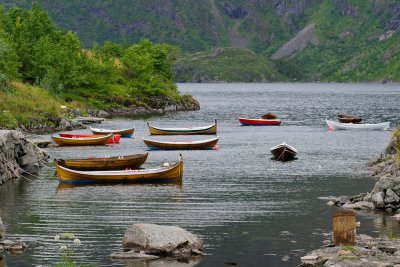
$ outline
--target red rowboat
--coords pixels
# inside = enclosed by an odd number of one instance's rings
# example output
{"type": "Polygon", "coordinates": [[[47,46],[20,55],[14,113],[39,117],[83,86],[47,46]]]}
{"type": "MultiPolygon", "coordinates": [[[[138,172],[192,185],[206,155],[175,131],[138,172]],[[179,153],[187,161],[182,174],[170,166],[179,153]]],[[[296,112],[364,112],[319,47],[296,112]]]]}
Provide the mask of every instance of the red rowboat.
{"type": "Polygon", "coordinates": [[[258,126],[266,126],[268,125],[273,126],[277,126],[281,124],[281,120],[277,119],[252,119],[244,118],[240,118],[238,119],[241,124],[245,126],[249,125],[258,126]]]}
{"type": "MultiPolygon", "coordinates": [[[[88,134],[87,134],[69,133],[62,133],[58,134],[62,137],[71,138],[90,138],[97,137],[100,135],[88,134]]],[[[115,134],[105,143],[108,144],[116,144],[120,143],[121,134],[115,134]]]]}

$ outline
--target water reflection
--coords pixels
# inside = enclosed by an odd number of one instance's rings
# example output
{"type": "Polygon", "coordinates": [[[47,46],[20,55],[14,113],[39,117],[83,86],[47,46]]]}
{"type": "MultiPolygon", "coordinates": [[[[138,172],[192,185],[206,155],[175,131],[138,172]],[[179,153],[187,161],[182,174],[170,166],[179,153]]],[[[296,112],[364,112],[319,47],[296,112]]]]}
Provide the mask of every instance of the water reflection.
{"type": "Polygon", "coordinates": [[[186,260],[176,260],[168,259],[146,260],[133,259],[127,260],[116,260],[114,261],[118,262],[122,263],[124,267],[189,267],[196,266],[202,261],[202,257],[200,256],[198,257],[194,257],[190,259],[186,260]]]}
{"type": "Polygon", "coordinates": [[[2,255],[0,255],[0,267],[6,267],[7,265],[6,264],[6,260],[4,256],[2,255]]]}

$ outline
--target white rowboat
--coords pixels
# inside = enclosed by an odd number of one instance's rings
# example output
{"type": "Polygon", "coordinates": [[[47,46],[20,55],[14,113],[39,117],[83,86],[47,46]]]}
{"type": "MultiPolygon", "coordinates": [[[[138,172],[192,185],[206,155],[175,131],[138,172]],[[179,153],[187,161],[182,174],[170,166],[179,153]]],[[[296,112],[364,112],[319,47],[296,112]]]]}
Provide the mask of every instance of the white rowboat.
{"type": "Polygon", "coordinates": [[[389,127],[390,123],[388,122],[379,123],[375,124],[364,124],[342,123],[334,121],[328,120],[326,120],[327,125],[332,129],[335,130],[362,130],[360,131],[367,130],[387,130],[389,127]]]}
{"type": "Polygon", "coordinates": [[[298,150],[284,142],[280,144],[270,148],[271,153],[275,158],[277,160],[283,160],[281,161],[289,160],[293,159],[297,154],[298,152],[298,150]]]}

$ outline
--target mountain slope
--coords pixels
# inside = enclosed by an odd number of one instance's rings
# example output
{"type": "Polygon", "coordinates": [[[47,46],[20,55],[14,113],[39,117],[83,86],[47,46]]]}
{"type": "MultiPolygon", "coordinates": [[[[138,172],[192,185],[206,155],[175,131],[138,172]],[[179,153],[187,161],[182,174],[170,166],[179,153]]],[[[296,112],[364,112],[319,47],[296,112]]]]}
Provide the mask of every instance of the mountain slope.
{"type": "MultiPolygon", "coordinates": [[[[400,2],[396,0],[280,0],[214,0],[196,1],[174,0],[140,1],[134,0],[104,1],[98,0],[84,1],[38,0],[59,26],[76,31],[87,47],[94,42],[102,43],[109,39],[116,42],[136,42],[144,37],[156,42],[165,42],[178,46],[185,52],[177,65],[178,70],[182,69],[183,64],[189,64],[186,69],[191,69],[196,62],[196,54],[189,54],[199,52],[212,54],[215,48],[225,47],[238,48],[229,52],[232,57],[229,61],[216,58],[208,63],[214,65],[218,61],[219,68],[211,68],[210,77],[221,79],[225,77],[228,81],[243,81],[250,77],[254,77],[254,81],[260,80],[259,70],[245,77],[233,73],[226,75],[229,65],[240,64],[241,55],[246,54],[247,49],[257,54],[274,71],[266,70],[267,74],[279,71],[283,75],[275,75],[282,80],[298,80],[311,81],[315,80],[364,81],[389,80],[400,81],[399,76],[394,68],[399,64],[398,56],[399,52],[395,44],[400,40],[397,32],[400,28],[400,2]],[[309,24],[315,25],[315,39],[319,42],[306,42],[300,47],[294,46],[291,53],[274,61],[270,58],[309,24]]],[[[176,73],[180,80],[187,76],[187,81],[192,81],[194,76],[204,74],[211,67],[203,60],[201,64],[196,65],[193,75],[182,76],[182,72],[176,73]]],[[[31,0],[0,0],[0,4],[8,6],[15,4],[25,7],[30,7],[31,0]]],[[[264,65],[256,60],[253,65],[264,65]]],[[[243,66],[242,71],[249,69],[243,66]]]]}

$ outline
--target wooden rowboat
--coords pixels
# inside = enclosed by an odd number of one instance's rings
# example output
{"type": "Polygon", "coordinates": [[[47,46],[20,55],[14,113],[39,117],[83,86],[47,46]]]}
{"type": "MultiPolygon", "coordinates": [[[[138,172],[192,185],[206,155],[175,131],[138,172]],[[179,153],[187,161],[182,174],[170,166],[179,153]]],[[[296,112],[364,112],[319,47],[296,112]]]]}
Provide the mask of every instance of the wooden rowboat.
{"type": "Polygon", "coordinates": [[[58,136],[52,136],[53,141],[57,143],[60,146],[79,146],[100,145],[105,145],[110,138],[112,138],[112,134],[107,134],[109,135],[103,135],[96,137],[75,138],[70,138],[58,136]]]}
{"type": "MultiPolygon", "coordinates": [[[[59,134],[61,137],[74,138],[82,138],[93,137],[97,137],[100,135],[89,134],[71,133],[61,133],[59,134]]],[[[107,144],[116,144],[120,143],[121,134],[114,134],[113,135],[106,143],[107,144]]]]}
{"type": "Polygon", "coordinates": [[[197,127],[175,128],[163,128],[154,126],[147,123],[151,135],[204,135],[215,135],[217,131],[217,120],[215,120],[215,123],[211,125],[201,127],[197,127]]]}
{"type": "Polygon", "coordinates": [[[136,169],[140,167],[146,160],[148,156],[148,153],[142,153],[144,154],[139,154],[123,156],[113,157],[96,158],[76,159],[55,159],[58,165],[71,169],[76,170],[81,170],[85,171],[92,170],[123,170],[127,168],[131,168],[136,169]]]}
{"type": "Polygon", "coordinates": [[[355,124],[351,123],[342,123],[334,121],[326,120],[326,122],[329,127],[330,128],[334,130],[357,130],[361,131],[366,130],[386,130],[389,128],[390,124],[389,122],[386,122],[374,124],[363,124],[359,123],[355,124]]]}
{"type": "Polygon", "coordinates": [[[274,156],[276,160],[283,160],[281,161],[292,160],[297,155],[298,151],[293,147],[289,145],[284,142],[284,143],[278,145],[270,148],[271,154],[274,156]]]}
{"type": "Polygon", "coordinates": [[[73,170],[59,165],[57,161],[55,163],[57,173],[60,183],[81,183],[116,182],[182,182],[183,170],[183,161],[181,156],[178,162],[168,167],[164,167],[152,169],[141,169],[105,171],[83,171],[73,170]]]}
{"type": "Polygon", "coordinates": [[[209,139],[205,140],[195,141],[161,141],[151,140],[143,138],[144,143],[152,150],[185,150],[206,149],[212,149],[217,143],[219,139],[218,135],[216,138],[209,139]]]}
{"type": "Polygon", "coordinates": [[[239,122],[244,126],[277,126],[281,124],[281,120],[277,119],[254,119],[242,118],[238,118],[239,122]]]}
{"type": "Polygon", "coordinates": [[[108,134],[110,133],[115,134],[119,134],[124,138],[129,138],[133,135],[134,131],[135,128],[119,129],[104,129],[94,128],[90,127],[91,130],[93,134],[97,135],[102,134],[108,134]]]}

